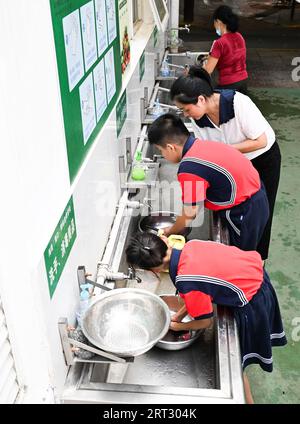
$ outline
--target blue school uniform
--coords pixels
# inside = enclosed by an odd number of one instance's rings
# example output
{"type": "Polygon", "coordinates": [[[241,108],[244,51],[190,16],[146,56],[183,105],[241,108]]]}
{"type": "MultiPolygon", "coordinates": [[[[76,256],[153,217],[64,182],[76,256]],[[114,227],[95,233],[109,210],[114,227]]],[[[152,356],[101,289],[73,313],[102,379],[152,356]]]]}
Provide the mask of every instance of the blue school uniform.
{"type": "Polygon", "coordinates": [[[283,328],[277,296],[267,273],[262,267],[261,255],[254,251],[244,251],[235,247],[209,241],[192,240],[186,244],[182,251],[173,249],[170,261],[170,276],[180,295],[184,300],[189,315],[198,320],[213,317],[213,303],[227,307],[234,313],[238,329],[243,370],[250,364],[256,363],[260,365],[263,370],[271,372],[273,368],[272,346],[284,346],[287,342],[283,328]]]}

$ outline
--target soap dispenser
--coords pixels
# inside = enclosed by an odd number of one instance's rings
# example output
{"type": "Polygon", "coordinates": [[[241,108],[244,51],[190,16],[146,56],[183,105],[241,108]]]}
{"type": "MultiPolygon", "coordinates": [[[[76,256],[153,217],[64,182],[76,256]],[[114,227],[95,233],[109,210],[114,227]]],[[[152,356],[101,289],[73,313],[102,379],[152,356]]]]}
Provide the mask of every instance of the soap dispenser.
{"type": "Polygon", "coordinates": [[[132,173],[131,175],[133,180],[144,180],[145,178],[145,171],[142,164],[142,153],[139,149],[136,153],[135,157],[135,161],[133,167],[132,173]]]}

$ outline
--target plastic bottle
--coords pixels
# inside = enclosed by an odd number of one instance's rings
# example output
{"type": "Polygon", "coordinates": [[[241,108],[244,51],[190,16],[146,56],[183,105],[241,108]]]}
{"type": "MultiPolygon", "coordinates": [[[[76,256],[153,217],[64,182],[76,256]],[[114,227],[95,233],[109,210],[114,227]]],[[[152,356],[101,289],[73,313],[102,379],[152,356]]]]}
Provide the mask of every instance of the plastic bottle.
{"type": "Polygon", "coordinates": [[[170,71],[168,63],[166,59],[165,59],[162,64],[161,69],[161,76],[166,77],[168,77],[170,75],[170,71]]]}
{"type": "Polygon", "coordinates": [[[158,97],[156,101],[154,104],[153,110],[152,113],[153,116],[158,117],[164,113],[164,112],[159,102],[158,97]]]}
{"type": "Polygon", "coordinates": [[[79,327],[83,326],[82,325],[82,319],[84,314],[88,308],[90,303],[91,296],[89,290],[92,287],[91,284],[81,284],[80,287],[80,298],[78,311],[76,312],[76,316],[79,327]]]}
{"type": "Polygon", "coordinates": [[[138,150],[136,153],[135,158],[135,162],[133,166],[132,174],[131,175],[133,180],[144,180],[145,178],[145,171],[142,165],[142,152],[138,150]]]}

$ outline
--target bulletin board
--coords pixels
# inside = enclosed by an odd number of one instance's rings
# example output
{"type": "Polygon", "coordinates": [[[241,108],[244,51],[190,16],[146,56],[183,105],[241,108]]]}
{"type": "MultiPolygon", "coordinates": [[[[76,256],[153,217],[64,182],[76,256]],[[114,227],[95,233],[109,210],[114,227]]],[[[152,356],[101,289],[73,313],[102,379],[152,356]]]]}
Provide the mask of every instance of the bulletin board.
{"type": "Polygon", "coordinates": [[[118,0],[50,0],[50,4],[58,69],[68,160],[70,181],[73,182],[88,151],[108,117],[115,104],[121,89],[122,80],[120,50],[118,0]]]}

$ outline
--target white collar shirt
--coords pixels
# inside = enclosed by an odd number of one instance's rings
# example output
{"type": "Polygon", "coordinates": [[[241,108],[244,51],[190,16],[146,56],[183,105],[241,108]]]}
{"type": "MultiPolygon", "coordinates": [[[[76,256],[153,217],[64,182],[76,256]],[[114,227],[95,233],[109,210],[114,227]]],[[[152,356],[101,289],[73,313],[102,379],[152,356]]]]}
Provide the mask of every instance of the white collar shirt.
{"type": "Polygon", "coordinates": [[[264,133],[267,138],[267,145],[263,148],[244,154],[250,160],[259,156],[270,149],[275,141],[275,133],[270,125],[257,107],[249,97],[233,90],[220,90],[220,121],[219,126],[215,125],[206,114],[198,120],[191,119],[194,132],[196,137],[205,140],[218,141],[223,143],[232,145],[243,142],[247,139],[254,140],[264,133]]]}

